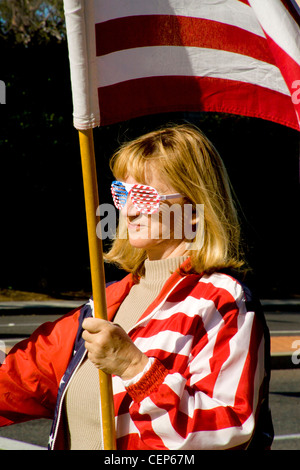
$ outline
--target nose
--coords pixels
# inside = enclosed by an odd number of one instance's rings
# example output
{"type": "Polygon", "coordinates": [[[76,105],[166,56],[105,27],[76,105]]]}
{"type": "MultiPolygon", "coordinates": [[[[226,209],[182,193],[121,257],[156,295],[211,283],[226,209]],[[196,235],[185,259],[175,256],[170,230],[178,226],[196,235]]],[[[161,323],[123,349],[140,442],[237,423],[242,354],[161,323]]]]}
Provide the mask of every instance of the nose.
{"type": "Polygon", "coordinates": [[[130,195],[130,193],[127,198],[126,202],[123,207],[122,206],[121,212],[123,215],[124,216],[131,217],[135,217],[139,215],[140,213],[140,211],[136,208],[132,202],[130,195]]]}

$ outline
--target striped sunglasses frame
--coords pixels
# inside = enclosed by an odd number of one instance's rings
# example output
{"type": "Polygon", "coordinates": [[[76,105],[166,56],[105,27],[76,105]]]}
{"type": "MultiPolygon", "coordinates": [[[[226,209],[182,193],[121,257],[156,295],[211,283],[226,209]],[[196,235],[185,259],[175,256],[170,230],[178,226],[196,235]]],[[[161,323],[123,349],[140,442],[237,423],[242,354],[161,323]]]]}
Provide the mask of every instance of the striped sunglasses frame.
{"type": "Polygon", "coordinates": [[[111,191],[115,207],[120,210],[124,207],[127,201],[128,195],[130,195],[132,203],[136,209],[140,212],[144,214],[150,214],[154,213],[158,211],[160,202],[164,200],[177,198],[183,196],[179,193],[176,193],[164,195],[159,195],[156,189],[150,186],[136,183],[132,184],[122,182],[118,181],[113,181],[111,185],[111,191]]]}

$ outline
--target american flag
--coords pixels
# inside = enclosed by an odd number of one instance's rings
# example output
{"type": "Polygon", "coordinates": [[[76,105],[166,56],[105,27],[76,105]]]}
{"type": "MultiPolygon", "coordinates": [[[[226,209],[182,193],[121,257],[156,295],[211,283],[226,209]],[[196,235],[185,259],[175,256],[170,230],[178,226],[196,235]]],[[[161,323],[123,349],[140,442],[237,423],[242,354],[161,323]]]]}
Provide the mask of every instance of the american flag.
{"type": "Polygon", "coordinates": [[[282,0],[225,0],[221,1],[185,0],[64,0],[71,70],[74,112],[74,127],[81,129],[110,124],[149,114],[177,111],[223,112],[255,117],[273,121],[299,130],[300,102],[300,34],[298,8],[294,1],[282,0]]]}

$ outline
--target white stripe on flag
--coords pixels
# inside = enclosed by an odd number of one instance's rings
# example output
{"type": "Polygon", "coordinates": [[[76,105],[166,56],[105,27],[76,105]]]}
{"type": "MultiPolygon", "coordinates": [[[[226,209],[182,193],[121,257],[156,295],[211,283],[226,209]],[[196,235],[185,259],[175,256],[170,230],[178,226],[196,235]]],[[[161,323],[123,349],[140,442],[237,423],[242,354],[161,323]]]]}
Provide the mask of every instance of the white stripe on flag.
{"type": "Polygon", "coordinates": [[[300,65],[300,41],[299,28],[296,22],[283,5],[280,0],[264,0],[263,2],[260,0],[249,0],[250,3],[258,19],[264,30],[280,48],[284,50],[294,61],[300,65]]]}
{"type": "Polygon", "coordinates": [[[221,78],[255,84],[284,94],[291,95],[278,68],[268,63],[256,60],[254,58],[230,52],[203,48],[168,46],[153,46],[114,52],[97,58],[98,75],[99,79],[98,87],[109,86],[120,82],[147,77],[170,76],[195,76],[221,78]]]}

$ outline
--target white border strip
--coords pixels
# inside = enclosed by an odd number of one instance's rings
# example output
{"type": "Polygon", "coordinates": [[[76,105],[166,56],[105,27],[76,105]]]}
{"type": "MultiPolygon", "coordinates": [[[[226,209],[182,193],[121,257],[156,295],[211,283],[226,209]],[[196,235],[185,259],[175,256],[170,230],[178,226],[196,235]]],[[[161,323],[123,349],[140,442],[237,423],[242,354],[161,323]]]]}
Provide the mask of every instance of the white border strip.
{"type": "Polygon", "coordinates": [[[47,450],[46,447],[35,445],[20,441],[2,437],[0,437],[0,450],[47,450]]]}

